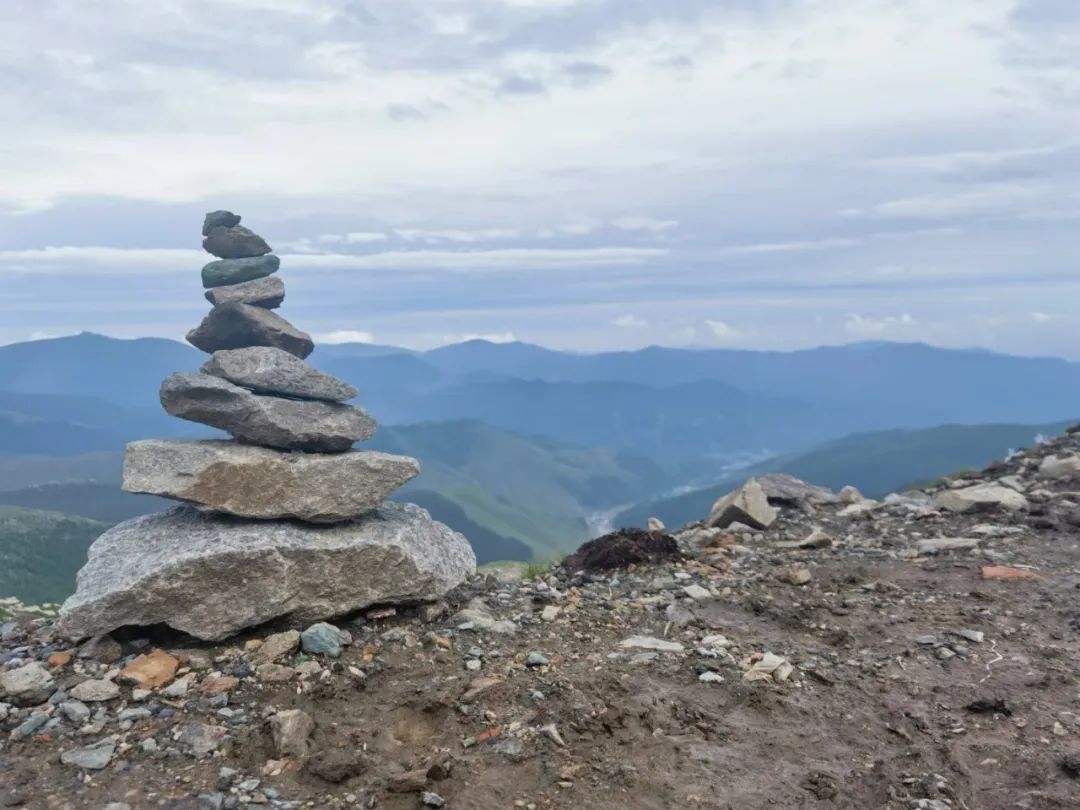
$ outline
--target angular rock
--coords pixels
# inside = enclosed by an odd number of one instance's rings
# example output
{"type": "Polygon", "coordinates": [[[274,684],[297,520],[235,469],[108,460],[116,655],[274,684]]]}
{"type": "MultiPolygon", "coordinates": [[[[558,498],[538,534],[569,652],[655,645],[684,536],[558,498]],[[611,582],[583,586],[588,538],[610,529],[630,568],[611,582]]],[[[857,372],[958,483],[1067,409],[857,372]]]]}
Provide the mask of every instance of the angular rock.
{"type": "Polygon", "coordinates": [[[164,409],[173,416],[218,428],[247,443],[284,450],[297,450],[326,453],[343,452],[350,449],[354,443],[371,438],[377,425],[366,412],[356,406],[320,401],[301,401],[258,395],[216,376],[199,373],[177,373],[171,375],[161,384],[160,397],[164,409]]]}
{"type": "Polygon", "coordinates": [[[63,764],[87,770],[102,770],[108,765],[116,751],[117,741],[115,737],[108,737],[93,744],[63,752],[60,759],[63,764]]]}
{"type": "Polygon", "coordinates": [[[213,228],[218,227],[231,228],[237,225],[241,222],[241,216],[225,210],[217,210],[206,214],[201,232],[203,236],[207,236],[213,228]]]}
{"type": "Polygon", "coordinates": [[[273,347],[251,347],[242,349],[217,351],[200,369],[204,373],[219,377],[259,393],[264,393],[308,399],[332,401],[343,401],[357,397],[358,391],[354,387],[316,369],[289,353],[273,347]]]}
{"type": "Polygon", "coordinates": [[[31,706],[46,702],[55,690],[55,683],[49,670],[39,662],[33,661],[17,668],[0,672],[0,695],[17,706],[31,706]]]}
{"type": "Polygon", "coordinates": [[[271,248],[262,237],[245,227],[237,224],[230,227],[216,226],[210,228],[203,241],[203,249],[213,255],[223,259],[231,259],[257,257],[271,252],[271,248]]]}
{"type": "Polygon", "coordinates": [[[475,571],[476,557],[465,538],[432,518],[416,505],[387,503],[380,509],[354,521],[327,526],[246,520],[207,513],[185,506],[128,521],[105,532],[91,546],[86,564],[78,575],[76,592],[62,607],[58,630],[69,637],[85,637],[127,626],[148,626],[163,623],[204,640],[220,640],[246,628],[286,615],[300,621],[315,621],[349,613],[371,605],[436,600],[475,571]]]}
{"type": "Polygon", "coordinates": [[[277,309],[285,299],[285,286],[283,281],[275,275],[241,283],[217,287],[207,290],[205,296],[208,301],[215,305],[231,303],[246,304],[267,309],[277,309]]]}
{"type": "Polygon", "coordinates": [[[932,555],[943,552],[968,550],[977,548],[981,542],[980,538],[939,537],[920,540],[916,541],[916,549],[919,554],[932,555]]]}
{"type": "Polygon", "coordinates": [[[271,732],[277,754],[284,757],[293,756],[303,756],[308,753],[309,739],[316,725],[310,715],[302,710],[293,709],[278,712],[270,718],[270,724],[271,732]]]}
{"type": "Polygon", "coordinates": [[[120,694],[120,689],[114,682],[102,679],[91,679],[82,682],[71,688],[68,693],[72,699],[85,703],[104,702],[117,698],[120,694]]]}
{"type": "Polygon", "coordinates": [[[190,723],[182,727],[176,740],[180,748],[195,757],[200,758],[207,756],[218,749],[228,735],[228,729],[222,726],[199,723],[190,723]]]}
{"type": "Polygon", "coordinates": [[[315,348],[311,337],[268,309],[241,303],[224,303],[214,307],[197,327],[188,333],[186,339],[196,348],[211,354],[219,350],[244,348],[252,346],[268,346],[280,348],[302,359],[307,357],[315,348]]]}
{"type": "Polygon", "coordinates": [[[225,259],[211,262],[204,266],[201,272],[203,287],[208,289],[238,284],[263,278],[275,274],[280,267],[280,259],[276,255],[268,254],[249,258],[225,259]]]}
{"type": "Polygon", "coordinates": [[[153,689],[164,686],[173,680],[180,663],[177,658],[161,650],[155,650],[150,653],[138,656],[120,672],[120,677],[124,682],[133,684],[143,689],[153,689]]]}
{"type": "Polygon", "coordinates": [[[1028,501],[1023,495],[1010,488],[995,484],[979,484],[971,486],[940,492],[932,500],[932,508],[954,512],[986,512],[1001,509],[1007,511],[1020,511],[1028,508],[1028,501]]]}
{"type": "Polygon", "coordinates": [[[309,626],[301,635],[301,645],[304,652],[313,655],[324,655],[335,658],[340,656],[342,647],[341,631],[332,624],[321,622],[309,626]]]}
{"type": "Polygon", "coordinates": [[[254,658],[258,661],[269,663],[273,662],[286,655],[294,652],[300,645],[300,632],[295,630],[290,630],[281,633],[273,634],[264,639],[263,644],[256,652],[254,658]]]}
{"type": "Polygon", "coordinates": [[[756,529],[765,529],[777,519],[777,510],[770,505],[765,491],[756,479],[750,479],[740,488],[718,499],[711,510],[707,523],[710,527],[725,528],[736,522],[742,523],[756,529]]]}
{"type": "Polygon", "coordinates": [[[355,518],[378,507],[390,494],[419,473],[419,465],[414,459],[372,451],[355,451],[338,454],[280,453],[272,450],[226,441],[143,440],[129,444],[125,455],[123,488],[132,493],[153,494],[199,504],[214,510],[242,517],[265,519],[294,518],[315,523],[334,523],[355,518]]]}

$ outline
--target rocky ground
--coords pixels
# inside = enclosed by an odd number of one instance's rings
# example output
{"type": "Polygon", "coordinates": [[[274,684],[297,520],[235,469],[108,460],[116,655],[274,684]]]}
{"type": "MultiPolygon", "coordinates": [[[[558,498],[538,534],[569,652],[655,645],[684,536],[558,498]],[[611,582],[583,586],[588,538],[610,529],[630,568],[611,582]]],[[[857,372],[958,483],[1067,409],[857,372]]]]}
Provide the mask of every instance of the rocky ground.
{"type": "Polygon", "coordinates": [[[0,806],[95,808],[558,808],[1055,808],[1080,806],[1080,446],[1078,433],[924,492],[868,503],[849,490],[838,497],[778,479],[763,484],[781,513],[767,529],[686,527],[668,541],[655,532],[609,537],[569,563],[531,581],[488,572],[435,606],[378,610],[313,628],[268,627],[209,646],[148,630],[71,647],[55,636],[50,619],[32,616],[0,625],[0,806]],[[580,564],[618,566],[582,573],[580,564]]]}

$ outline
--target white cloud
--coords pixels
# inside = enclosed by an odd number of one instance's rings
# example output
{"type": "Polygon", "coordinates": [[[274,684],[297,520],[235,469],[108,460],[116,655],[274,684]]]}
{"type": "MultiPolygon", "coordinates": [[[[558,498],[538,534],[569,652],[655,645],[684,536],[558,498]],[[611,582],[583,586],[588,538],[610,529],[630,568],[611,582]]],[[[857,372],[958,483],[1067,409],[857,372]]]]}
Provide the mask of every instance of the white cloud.
{"type": "Polygon", "coordinates": [[[898,316],[886,316],[878,318],[864,316],[857,314],[850,314],[845,321],[845,330],[849,333],[862,336],[881,335],[908,330],[916,325],[916,321],[909,313],[904,313],[898,316]]]}
{"type": "Polygon", "coordinates": [[[611,224],[617,229],[632,232],[645,232],[653,234],[661,234],[672,230],[678,227],[678,220],[665,220],[644,216],[626,216],[613,219],[611,224]]]}
{"type": "Polygon", "coordinates": [[[371,344],[375,342],[375,337],[370,331],[354,330],[350,330],[346,329],[316,334],[313,337],[316,343],[333,344],[358,343],[371,344]]]}
{"type": "Polygon", "coordinates": [[[349,244],[365,244],[387,240],[388,236],[385,232],[351,232],[344,235],[344,241],[349,244]]]}
{"type": "Polygon", "coordinates": [[[521,234],[517,229],[501,228],[489,228],[473,230],[451,229],[436,230],[418,229],[397,229],[393,232],[403,240],[430,243],[448,242],[465,243],[508,240],[515,239],[521,234]]]}
{"type": "Polygon", "coordinates": [[[1059,319],[1062,315],[1043,312],[1031,312],[1031,318],[1037,323],[1047,323],[1059,319]]]}
{"type": "Polygon", "coordinates": [[[612,321],[613,325],[623,328],[643,328],[648,326],[648,321],[640,318],[632,314],[625,314],[616,318],[612,321]]]}
{"type": "Polygon", "coordinates": [[[448,344],[461,343],[477,340],[500,344],[516,342],[517,339],[513,332],[507,331],[498,333],[472,333],[456,335],[448,335],[444,336],[444,343],[448,344]]]}
{"type": "Polygon", "coordinates": [[[743,336],[742,332],[723,321],[718,320],[706,319],[705,324],[708,328],[713,338],[722,342],[732,342],[740,340],[743,336]]]}

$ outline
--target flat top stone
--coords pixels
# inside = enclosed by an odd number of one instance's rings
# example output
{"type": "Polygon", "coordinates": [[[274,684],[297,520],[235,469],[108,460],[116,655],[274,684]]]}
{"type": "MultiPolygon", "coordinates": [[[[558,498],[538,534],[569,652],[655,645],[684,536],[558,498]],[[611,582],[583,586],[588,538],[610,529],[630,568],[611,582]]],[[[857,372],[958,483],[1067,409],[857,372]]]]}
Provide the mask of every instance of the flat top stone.
{"type": "Polygon", "coordinates": [[[309,335],[274,313],[260,307],[239,303],[223,303],[213,308],[199,325],[188,333],[186,340],[198,349],[210,353],[226,349],[235,349],[253,346],[271,346],[280,348],[300,358],[306,358],[314,349],[314,343],[309,335]]]}
{"type": "Polygon", "coordinates": [[[256,391],[318,400],[341,401],[354,398],[358,393],[354,387],[314,368],[286,351],[273,347],[249,347],[240,349],[218,351],[200,368],[203,373],[223,378],[233,383],[256,391]]]}
{"type": "Polygon", "coordinates": [[[225,210],[218,210],[205,214],[204,223],[202,229],[202,235],[207,236],[214,227],[222,227],[229,228],[238,225],[241,221],[241,216],[225,210]]]}

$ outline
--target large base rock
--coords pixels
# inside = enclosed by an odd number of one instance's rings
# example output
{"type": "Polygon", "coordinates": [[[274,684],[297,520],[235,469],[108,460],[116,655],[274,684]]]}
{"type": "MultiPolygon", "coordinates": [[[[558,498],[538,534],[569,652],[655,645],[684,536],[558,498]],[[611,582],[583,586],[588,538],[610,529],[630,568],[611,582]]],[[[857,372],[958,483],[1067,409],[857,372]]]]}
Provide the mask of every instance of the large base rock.
{"type": "Polygon", "coordinates": [[[331,523],[352,519],[379,506],[391,493],[420,473],[416,459],[372,451],[356,451],[333,455],[278,452],[270,449],[224,441],[187,441],[145,440],[130,443],[125,454],[123,488],[131,492],[157,495],[196,503],[214,510],[238,516],[263,519],[296,518],[310,522],[331,523]]]}
{"type": "Polygon", "coordinates": [[[259,395],[211,374],[174,373],[165,379],[160,390],[160,401],[168,414],[223,430],[248,443],[280,449],[331,453],[348,451],[355,442],[369,439],[377,429],[374,420],[360,408],[335,402],[298,400],[259,395]]]}
{"type": "Polygon", "coordinates": [[[77,592],[64,603],[58,629],[69,638],[91,637],[123,627],[163,624],[205,640],[221,640],[243,629],[286,615],[303,622],[332,618],[375,604],[435,600],[475,571],[476,557],[464,537],[430,518],[427,512],[415,505],[390,504],[356,521],[323,527],[291,522],[254,521],[208,514],[187,505],[128,521],[106,532],[91,545],[87,563],[78,574],[77,592]]]}

